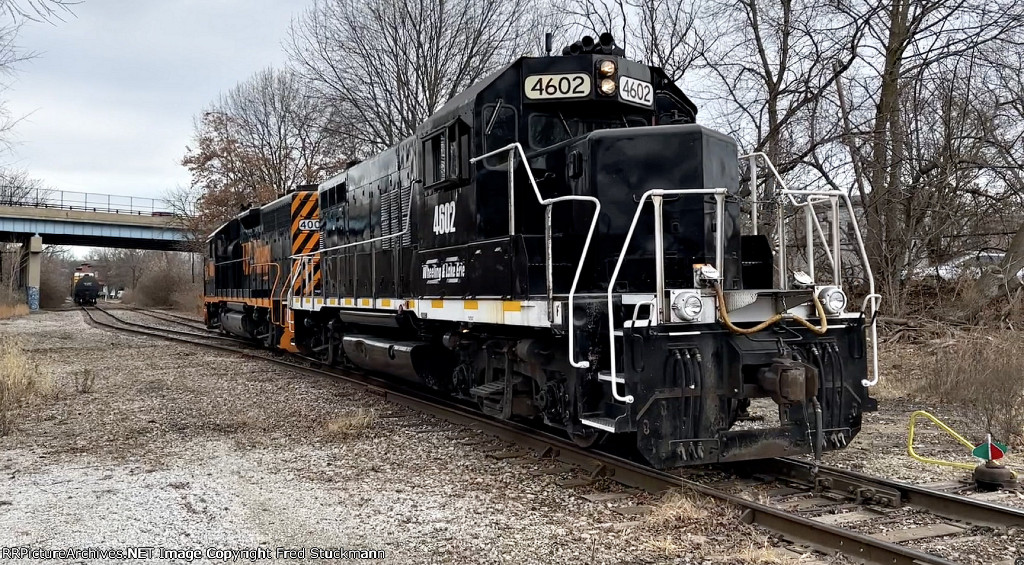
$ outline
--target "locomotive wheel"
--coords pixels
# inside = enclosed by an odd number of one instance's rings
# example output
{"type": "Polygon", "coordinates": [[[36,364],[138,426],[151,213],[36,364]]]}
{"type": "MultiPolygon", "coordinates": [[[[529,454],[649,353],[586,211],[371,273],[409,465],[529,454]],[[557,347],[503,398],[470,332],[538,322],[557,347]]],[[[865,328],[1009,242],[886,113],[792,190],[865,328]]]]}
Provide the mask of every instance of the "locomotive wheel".
{"type": "Polygon", "coordinates": [[[584,429],[581,424],[577,429],[568,433],[573,442],[578,446],[585,449],[589,449],[603,439],[604,432],[594,429],[584,429]]]}

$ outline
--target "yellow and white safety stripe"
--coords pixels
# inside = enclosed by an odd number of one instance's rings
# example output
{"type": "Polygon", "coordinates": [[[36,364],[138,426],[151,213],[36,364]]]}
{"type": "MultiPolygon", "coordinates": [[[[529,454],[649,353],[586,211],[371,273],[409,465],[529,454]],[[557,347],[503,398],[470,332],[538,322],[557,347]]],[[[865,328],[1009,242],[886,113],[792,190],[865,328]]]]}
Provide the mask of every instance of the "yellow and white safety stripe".
{"type": "MultiPolygon", "coordinates": [[[[386,298],[346,298],[292,297],[291,307],[296,310],[319,311],[325,308],[383,311],[411,310],[422,319],[537,327],[551,327],[548,312],[548,304],[546,300],[531,300],[515,301],[495,299],[426,299],[421,300],[386,298]]],[[[561,304],[554,303],[554,325],[560,325],[562,320],[561,304]]]]}

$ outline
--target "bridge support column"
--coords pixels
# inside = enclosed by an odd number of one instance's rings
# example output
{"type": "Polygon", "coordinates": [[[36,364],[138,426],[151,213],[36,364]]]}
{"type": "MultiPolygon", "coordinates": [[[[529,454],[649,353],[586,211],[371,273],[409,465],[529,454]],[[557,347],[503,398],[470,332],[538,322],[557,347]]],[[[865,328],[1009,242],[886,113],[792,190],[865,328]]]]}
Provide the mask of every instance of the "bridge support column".
{"type": "Polygon", "coordinates": [[[36,235],[29,238],[27,248],[28,253],[26,287],[27,301],[31,312],[39,310],[40,300],[41,261],[42,257],[42,238],[36,235]]]}

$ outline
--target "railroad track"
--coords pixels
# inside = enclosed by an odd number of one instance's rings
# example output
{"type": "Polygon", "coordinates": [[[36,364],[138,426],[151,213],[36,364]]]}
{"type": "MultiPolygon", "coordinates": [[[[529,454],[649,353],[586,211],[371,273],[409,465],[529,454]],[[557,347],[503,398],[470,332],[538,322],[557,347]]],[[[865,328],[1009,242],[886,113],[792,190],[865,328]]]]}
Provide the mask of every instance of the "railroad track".
{"type": "Polygon", "coordinates": [[[582,448],[558,436],[520,424],[493,420],[453,401],[431,397],[377,377],[318,366],[315,361],[301,357],[270,357],[265,350],[230,346],[222,342],[201,341],[211,336],[152,327],[126,321],[100,308],[82,308],[94,325],[120,331],[162,338],[257,358],[304,374],[343,380],[360,386],[390,402],[480,431],[534,452],[540,458],[579,467],[593,478],[607,478],[623,485],[655,493],[682,488],[741,508],[743,521],[772,531],[788,542],[829,555],[842,554],[858,562],[903,565],[949,565],[957,562],[911,547],[912,543],[939,536],[986,534],[994,529],[1009,532],[1016,528],[1024,532],[1024,509],[1013,508],[954,494],[829,467],[815,467],[807,462],[786,458],[758,461],[755,475],[730,466],[722,468],[732,474],[728,479],[710,483],[696,479],[702,471],[686,470],[677,473],[653,469],[617,455],[582,448]],[[922,526],[879,534],[872,530],[895,514],[915,516],[922,526]],[[760,500],[751,500],[748,493],[761,487],[760,500]],[[98,320],[93,311],[100,311],[115,322],[98,320]]]}
{"type": "Polygon", "coordinates": [[[193,318],[173,314],[173,313],[152,309],[129,307],[127,310],[148,316],[168,323],[190,328],[194,330],[199,330],[209,333],[218,333],[217,331],[206,327],[203,323],[193,318]]]}
{"type": "MultiPolygon", "coordinates": [[[[254,345],[244,340],[234,337],[222,335],[211,335],[210,330],[203,328],[192,328],[198,331],[185,331],[156,327],[129,321],[122,318],[109,311],[97,306],[83,308],[93,322],[102,326],[118,329],[135,329],[137,333],[183,341],[182,336],[196,338],[200,340],[212,339],[222,342],[229,342],[254,345]],[[97,311],[114,320],[123,327],[119,328],[112,324],[101,322],[91,315],[93,311],[97,311]]],[[[198,345],[205,345],[199,341],[189,341],[198,345]]]]}

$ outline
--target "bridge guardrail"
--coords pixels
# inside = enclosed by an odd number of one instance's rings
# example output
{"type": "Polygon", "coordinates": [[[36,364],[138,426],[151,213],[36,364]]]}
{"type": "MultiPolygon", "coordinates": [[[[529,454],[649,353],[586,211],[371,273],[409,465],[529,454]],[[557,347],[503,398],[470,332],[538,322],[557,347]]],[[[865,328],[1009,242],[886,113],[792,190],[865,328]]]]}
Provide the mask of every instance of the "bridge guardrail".
{"type": "Polygon", "coordinates": [[[68,191],[40,189],[22,189],[0,186],[0,206],[15,206],[109,213],[127,215],[150,216],[174,216],[169,204],[162,199],[68,191]]]}

